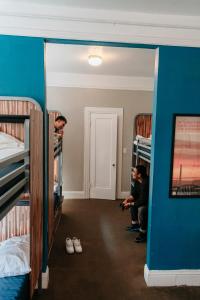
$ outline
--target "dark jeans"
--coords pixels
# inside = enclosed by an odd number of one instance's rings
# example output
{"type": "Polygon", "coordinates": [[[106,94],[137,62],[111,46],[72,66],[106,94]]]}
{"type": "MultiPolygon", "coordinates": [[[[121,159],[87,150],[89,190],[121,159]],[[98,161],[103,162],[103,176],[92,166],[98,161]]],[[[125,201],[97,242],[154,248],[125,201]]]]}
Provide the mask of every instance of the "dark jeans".
{"type": "Polygon", "coordinates": [[[148,214],[148,210],[147,206],[142,206],[138,208],[133,205],[130,209],[131,209],[131,217],[132,221],[137,222],[139,223],[140,227],[141,230],[143,231],[147,231],[147,224],[148,214]]]}

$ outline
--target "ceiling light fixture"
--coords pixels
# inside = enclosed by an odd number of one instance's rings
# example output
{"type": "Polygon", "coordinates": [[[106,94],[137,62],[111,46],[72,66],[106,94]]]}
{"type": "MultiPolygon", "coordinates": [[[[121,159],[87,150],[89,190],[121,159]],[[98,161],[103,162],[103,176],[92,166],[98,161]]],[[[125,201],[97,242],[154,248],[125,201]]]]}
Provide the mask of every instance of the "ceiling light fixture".
{"type": "Polygon", "coordinates": [[[91,55],[88,57],[88,61],[90,65],[94,66],[98,66],[102,64],[102,57],[95,55],[91,55]]]}

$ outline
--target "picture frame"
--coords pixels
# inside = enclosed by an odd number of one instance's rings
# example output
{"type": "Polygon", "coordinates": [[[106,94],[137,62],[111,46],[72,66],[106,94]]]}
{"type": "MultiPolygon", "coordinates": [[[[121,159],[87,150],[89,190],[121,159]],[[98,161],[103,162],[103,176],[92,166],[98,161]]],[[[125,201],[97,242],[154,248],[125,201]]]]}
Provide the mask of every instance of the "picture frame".
{"type": "Polygon", "coordinates": [[[173,138],[171,156],[171,169],[170,184],[169,193],[170,197],[175,198],[200,198],[200,115],[183,115],[175,114],[173,120],[173,138]]]}

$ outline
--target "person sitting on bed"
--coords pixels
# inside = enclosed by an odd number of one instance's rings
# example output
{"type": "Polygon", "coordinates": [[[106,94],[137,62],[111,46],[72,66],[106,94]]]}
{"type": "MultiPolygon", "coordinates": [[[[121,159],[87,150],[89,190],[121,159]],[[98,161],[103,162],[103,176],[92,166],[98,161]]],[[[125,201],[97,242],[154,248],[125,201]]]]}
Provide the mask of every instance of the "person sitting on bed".
{"type": "Polygon", "coordinates": [[[54,125],[55,130],[55,134],[62,138],[64,134],[64,130],[63,130],[66,124],[67,124],[67,119],[63,116],[62,115],[58,116],[55,120],[54,125]]]}
{"type": "Polygon", "coordinates": [[[138,165],[133,169],[132,173],[132,177],[134,180],[134,186],[131,186],[131,195],[124,200],[123,203],[125,209],[126,209],[130,208],[132,224],[126,228],[129,231],[139,231],[139,235],[136,237],[135,242],[141,242],[146,241],[147,233],[147,224],[148,208],[149,186],[149,179],[146,172],[146,167],[142,165],[138,165]]]}

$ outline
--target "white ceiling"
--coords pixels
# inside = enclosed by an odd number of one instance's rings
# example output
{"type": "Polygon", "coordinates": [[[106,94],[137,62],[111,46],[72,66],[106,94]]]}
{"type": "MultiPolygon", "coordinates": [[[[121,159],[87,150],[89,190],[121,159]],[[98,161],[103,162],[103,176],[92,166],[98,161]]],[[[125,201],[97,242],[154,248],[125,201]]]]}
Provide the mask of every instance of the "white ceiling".
{"type": "Polygon", "coordinates": [[[165,45],[181,46],[200,47],[200,0],[124,0],[0,0],[0,34],[29,36],[38,37],[65,39],[100,41],[118,42],[142,44],[165,45]]]}
{"type": "Polygon", "coordinates": [[[141,77],[153,77],[154,72],[155,50],[143,49],[124,48],[108,47],[99,47],[74,45],[52,44],[46,44],[46,64],[47,72],[66,73],[91,74],[111,76],[118,76],[141,77]],[[88,64],[88,56],[95,54],[102,56],[103,60],[102,66],[97,67],[93,67],[88,64]]]}
{"type": "MultiPolygon", "coordinates": [[[[163,14],[182,15],[187,15],[196,16],[200,15],[200,0],[167,0],[169,1],[163,0],[123,0],[125,1],[119,0],[60,0],[31,0],[27,1],[23,0],[25,4],[26,2],[32,3],[52,5],[58,5],[75,7],[84,8],[99,9],[112,10],[127,11],[131,11],[147,13],[163,14]]],[[[15,0],[16,3],[19,0],[15,0]]]]}

